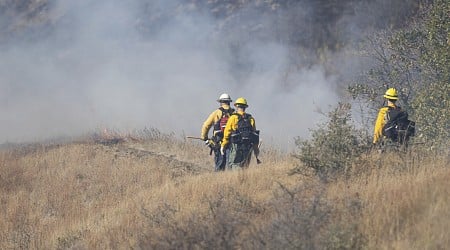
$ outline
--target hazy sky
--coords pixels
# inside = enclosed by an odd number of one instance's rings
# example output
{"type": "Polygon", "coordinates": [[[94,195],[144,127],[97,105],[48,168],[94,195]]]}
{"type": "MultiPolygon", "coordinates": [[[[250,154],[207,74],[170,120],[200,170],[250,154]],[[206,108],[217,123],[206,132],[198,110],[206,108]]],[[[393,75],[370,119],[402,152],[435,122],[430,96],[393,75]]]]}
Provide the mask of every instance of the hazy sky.
{"type": "MultiPolygon", "coordinates": [[[[238,96],[247,98],[249,105],[248,112],[254,115],[263,140],[277,144],[292,143],[295,136],[309,136],[308,128],[313,128],[321,116],[315,110],[320,109],[327,110],[339,100],[333,89],[336,83],[334,78],[326,77],[320,65],[301,70],[291,70],[289,64],[290,49],[274,42],[251,40],[241,47],[238,55],[252,67],[251,72],[242,69],[233,58],[237,55],[229,49],[230,34],[224,35],[216,32],[217,24],[215,19],[198,13],[194,16],[180,14],[171,20],[147,28],[145,36],[141,30],[142,14],[141,6],[134,1],[87,0],[83,1],[59,1],[53,12],[61,16],[49,36],[36,42],[19,41],[2,46],[0,52],[0,142],[37,140],[62,135],[76,135],[100,128],[110,128],[124,131],[153,127],[165,132],[174,132],[178,135],[199,135],[202,123],[218,105],[216,99],[224,92],[229,93],[234,101],[238,96]],[[244,71],[244,76],[235,77],[244,71]]],[[[174,1],[155,1],[154,6],[164,9],[174,1]]]]}

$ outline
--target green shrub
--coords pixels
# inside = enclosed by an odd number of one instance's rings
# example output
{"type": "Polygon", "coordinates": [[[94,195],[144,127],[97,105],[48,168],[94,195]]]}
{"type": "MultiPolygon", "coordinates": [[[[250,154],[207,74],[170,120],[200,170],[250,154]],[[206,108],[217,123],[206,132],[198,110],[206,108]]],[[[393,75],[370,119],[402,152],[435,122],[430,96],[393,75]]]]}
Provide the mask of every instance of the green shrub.
{"type": "MultiPolygon", "coordinates": [[[[351,104],[339,103],[335,109],[328,113],[329,120],[326,123],[319,125],[318,129],[311,131],[311,139],[307,140],[296,138],[296,145],[300,150],[299,154],[294,156],[300,160],[305,166],[313,170],[315,174],[325,180],[336,174],[342,174],[347,172],[355,161],[362,153],[368,149],[369,142],[367,137],[364,137],[362,131],[355,129],[353,125],[350,113],[351,109],[351,104]]],[[[302,172],[302,166],[297,166],[291,173],[297,173],[302,172]]]]}

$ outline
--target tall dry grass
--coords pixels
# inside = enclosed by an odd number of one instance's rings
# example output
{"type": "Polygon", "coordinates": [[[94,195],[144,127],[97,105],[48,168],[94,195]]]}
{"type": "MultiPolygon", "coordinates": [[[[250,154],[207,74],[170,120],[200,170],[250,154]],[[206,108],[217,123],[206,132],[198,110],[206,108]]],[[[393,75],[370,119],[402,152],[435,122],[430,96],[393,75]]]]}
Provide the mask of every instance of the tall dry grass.
{"type": "Polygon", "coordinates": [[[368,248],[375,249],[447,249],[450,243],[450,237],[448,233],[450,229],[450,167],[448,155],[436,155],[432,153],[414,152],[407,154],[400,154],[378,155],[370,162],[372,170],[370,175],[354,179],[352,183],[340,182],[329,190],[336,196],[344,190],[348,192],[358,194],[364,207],[361,222],[362,230],[368,238],[368,248]]]}
{"type": "Polygon", "coordinates": [[[2,150],[0,154],[0,248],[51,249],[120,249],[129,248],[146,249],[150,248],[165,249],[233,248],[252,249],[324,249],[442,249],[449,245],[450,213],[448,156],[415,156],[409,157],[369,155],[353,176],[326,184],[311,176],[287,175],[296,163],[294,158],[271,149],[262,149],[262,165],[253,164],[245,171],[213,172],[212,160],[207,149],[200,142],[179,140],[171,136],[150,139],[121,141],[116,144],[84,142],[47,146],[18,147],[2,150]]]}

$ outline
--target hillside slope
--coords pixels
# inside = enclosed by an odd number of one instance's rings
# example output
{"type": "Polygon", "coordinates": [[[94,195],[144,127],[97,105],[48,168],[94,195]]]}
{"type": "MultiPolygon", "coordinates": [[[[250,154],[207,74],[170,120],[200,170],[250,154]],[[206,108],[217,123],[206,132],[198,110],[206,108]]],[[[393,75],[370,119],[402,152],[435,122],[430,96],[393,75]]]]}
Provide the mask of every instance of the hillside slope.
{"type": "Polygon", "coordinates": [[[50,145],[19,146],[11,149],[2,149],[0,156],[0,230],[0,248],[53,249],[100,249],[147,248],[170,249],[190,248],[227,249],[232,248],[255,249],[328,248],[352,249],[356,248],[375,249],[440,249],[449,245],[450,205],[449,191],[450,171],[444,157],[431,159],[420,154],[406,160],[394,156],[384,161],[377,155],[367,155],[366,166],[359,166],[353,177],[325,184],[312,176],[287,175],[289,171],[297,163],[292,157],[263,148],[261,165],[252,164],[247,171],[214,173],[207,148],[192,141],[183,141],[170,136],[147,140],[87,141],[50,145]]]}

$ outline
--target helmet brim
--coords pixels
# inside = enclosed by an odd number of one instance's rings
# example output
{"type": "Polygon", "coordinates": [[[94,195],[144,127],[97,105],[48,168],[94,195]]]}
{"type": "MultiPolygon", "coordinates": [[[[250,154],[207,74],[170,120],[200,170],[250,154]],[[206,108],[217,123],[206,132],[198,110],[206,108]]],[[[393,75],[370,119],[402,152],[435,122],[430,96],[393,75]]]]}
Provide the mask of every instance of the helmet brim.
{"type": "Polygon", "coordinates": [[[230,99],[219,99],[216,101],[220,103],[227,102],[232,102],[232,100],[230,99]]]}
{"type": "Polygon", "coordinates": [[[387,99],[394,100],[398,100],[399,99],[398,96],[390,96],[385,94],[383,97],[387,99]]]}

